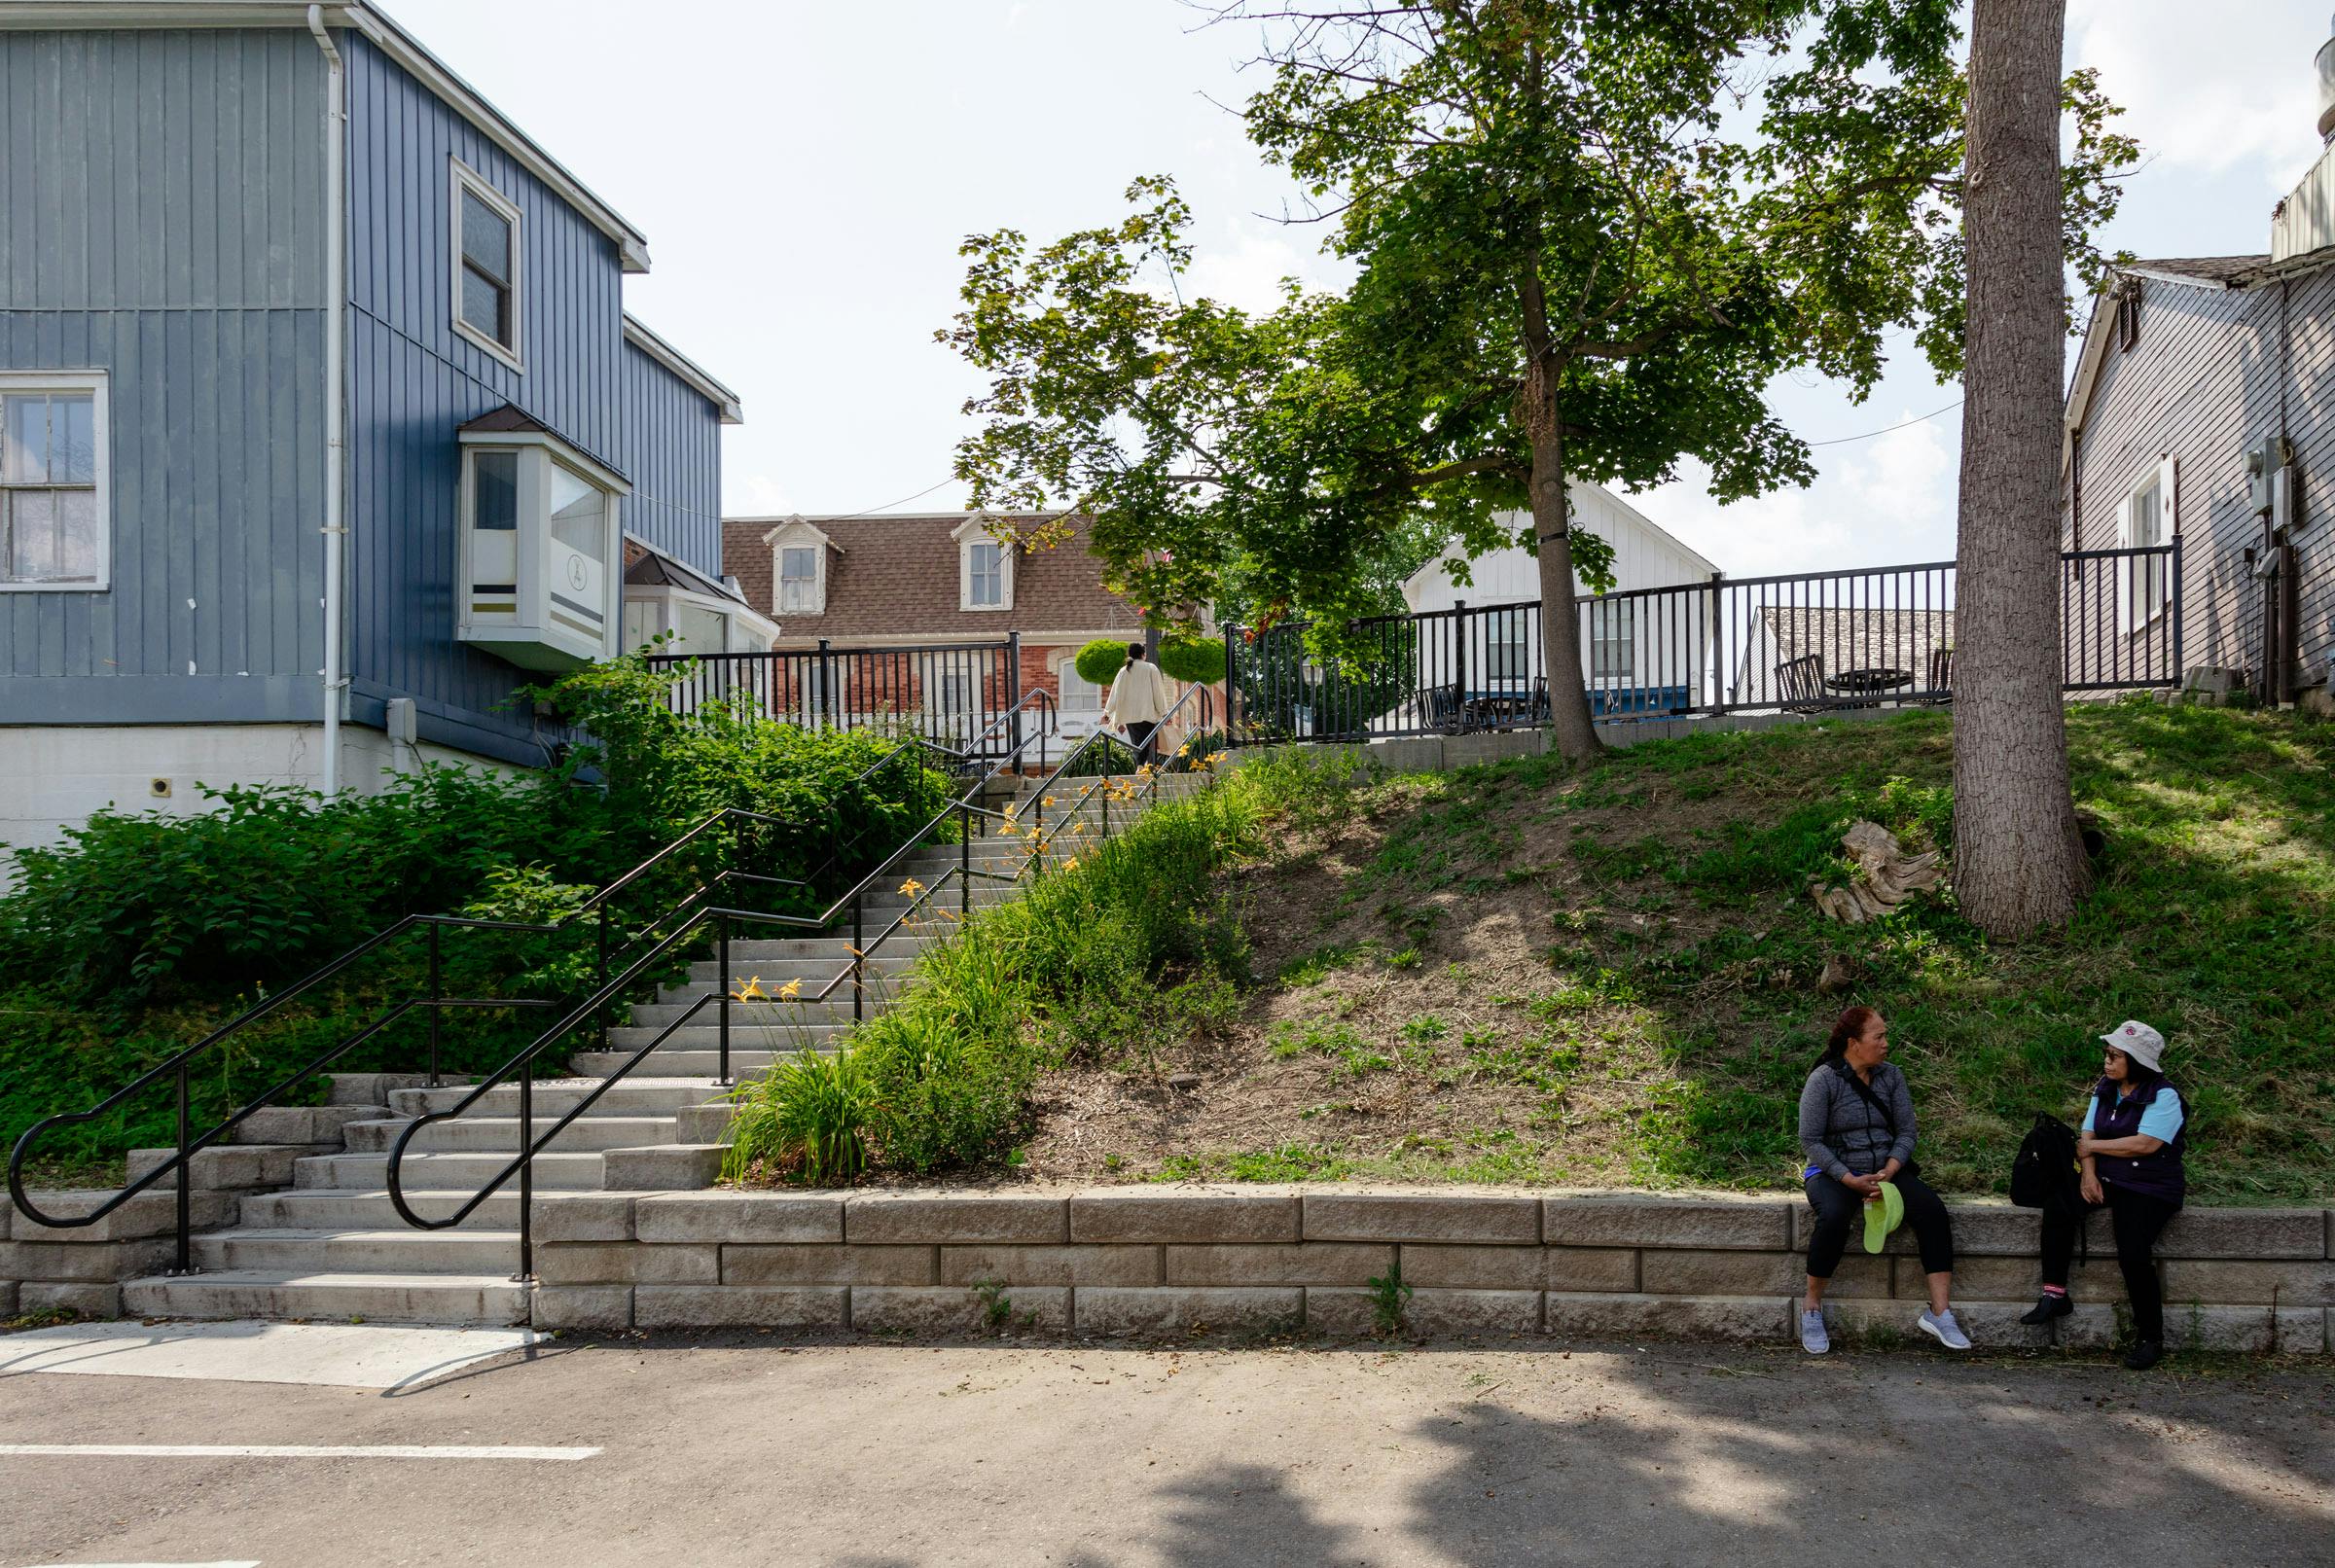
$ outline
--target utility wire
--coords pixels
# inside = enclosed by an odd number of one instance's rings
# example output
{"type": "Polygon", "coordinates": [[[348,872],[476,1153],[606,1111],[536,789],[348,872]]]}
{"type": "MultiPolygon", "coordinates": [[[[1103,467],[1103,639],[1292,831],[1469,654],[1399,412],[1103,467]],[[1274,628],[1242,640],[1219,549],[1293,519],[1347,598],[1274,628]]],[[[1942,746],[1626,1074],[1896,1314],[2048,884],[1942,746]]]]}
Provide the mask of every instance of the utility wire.
{"type": "Polygon", "coordinates": [[[1806,443],[1811,447],[1844,444],[1869,439],[1924,422],[1962,406],[1962,399],[1925,414],[1888,427],[1853,436],[1806,443]]]}
{"type": "Polygon", "coordinates": [[[838,519],[870,516],[920,498],[956,481],[956,476],[952,475],[918,492],[859,512],[837,516],[838,519]]]}

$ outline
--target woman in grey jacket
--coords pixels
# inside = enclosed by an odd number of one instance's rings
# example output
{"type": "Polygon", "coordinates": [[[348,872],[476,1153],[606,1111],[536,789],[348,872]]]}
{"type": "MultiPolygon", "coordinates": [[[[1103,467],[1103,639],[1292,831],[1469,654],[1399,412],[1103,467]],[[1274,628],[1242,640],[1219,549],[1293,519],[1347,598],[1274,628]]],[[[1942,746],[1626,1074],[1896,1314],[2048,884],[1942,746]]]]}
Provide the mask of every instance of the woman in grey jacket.
{"type": "Polygon", "coordinates": [[[1886,1021],[1876,1010],[1860,1006],[1847,1009],[1834,1024],[1825,1052],[1805,1084],[1799,1106],[1798,1134],[1805,1156],[1804,1188],[1816,1216],[1809,1249],[1807,1286],[1800,1318],[1803,1348],[1819,1355],[1830,1349],[1821,1300],[1866,1203],[1881,1201],[1884,1181],[1896,1187],[1918,1244],[1931,1303],[1916,1324],[1951,1350],[1971,1348],[1950,1305],[1953,1254],[1951,1221],[1943,1202],[1918,1176],[1913,1158],[1917,1131],[1913,1105],[1904,1075],[1886,1060],[1888,1049],[1886,1021]]]}

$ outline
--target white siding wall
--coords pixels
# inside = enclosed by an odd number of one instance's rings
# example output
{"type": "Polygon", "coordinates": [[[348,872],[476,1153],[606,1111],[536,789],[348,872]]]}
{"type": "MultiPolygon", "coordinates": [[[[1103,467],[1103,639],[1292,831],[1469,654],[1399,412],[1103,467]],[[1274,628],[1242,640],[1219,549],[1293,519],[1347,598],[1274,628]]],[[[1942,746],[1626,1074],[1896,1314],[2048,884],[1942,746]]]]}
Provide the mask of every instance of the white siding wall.
{"type": "MultiPolygon", "coordinates": [[[[1611,602],[1583,615],[1582,655],[1584,669],[1593,669],[1592,621],[1605,617],[1627,620],[1628,647],[1619,664],[1589,682],[1595,691],[1685,691],[1693,701],[1708,701],[1717,667],[1717,651],[1709,646],[1707,596],[1611,602]]],[[[1602,487],[1574,481],[1570,492],[1577,521],[1614,546],[1614,592],[1706,583],[1715,569],[1602,487]]],[[[1442,558],[1427,565],[1405,582],[1404,598],[1414,613],[1539,603],[1538,560],[1519,545],[1474,558],[1465,587],[1455,583],[1442,558]]],[[[1460,653],[1444,624],[1431,623],[1421,641],[1421,685],[1436,686],[1452,683],[1460,653]]],[[[1500,667],[1501,655],[1488,645],[1486,618],[1470,618],[1465,684],[1470,691],[1510,684],[1487,675],[1500,667]]],[[[1540,673],[1542,659],[1535,615],[1523,678],[1527,686],[1540,673]]],[[[1508,520],[1521,530],[1529,518],[1520,512],[1508,520]]]]}

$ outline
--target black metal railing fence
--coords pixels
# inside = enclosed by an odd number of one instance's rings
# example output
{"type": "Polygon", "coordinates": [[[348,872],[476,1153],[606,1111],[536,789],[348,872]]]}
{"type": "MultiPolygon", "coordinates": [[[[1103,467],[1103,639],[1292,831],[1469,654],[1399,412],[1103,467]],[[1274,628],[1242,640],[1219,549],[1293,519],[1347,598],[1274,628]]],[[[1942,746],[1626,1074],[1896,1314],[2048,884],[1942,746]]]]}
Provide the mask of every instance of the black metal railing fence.
{"type": "MultiPolygon", "coordinates": [[[[1955,690],[1956,565],[1944,562],[1707,581],[1582,596],[1577,600],[1581,667],[1593,717],[1601,722],[1743,712],[1785,712],[1951,702],[1955,690]]],[[[1550,721],[1541,605],[1468,606],[1448,609],[1355,622],[1328,659],[1309,651],[1305,623],[1286,622],[1265,628],[1227,627],[1234,735],[1239,743],[1291,739],[1356,740],[1533,728],[1550,721]]],[[[2182,676],[2181,544],[2167,545],[2064,552],[2060,576],[2064,691],[2100,692],[2175,687],[2182,676]]]]}

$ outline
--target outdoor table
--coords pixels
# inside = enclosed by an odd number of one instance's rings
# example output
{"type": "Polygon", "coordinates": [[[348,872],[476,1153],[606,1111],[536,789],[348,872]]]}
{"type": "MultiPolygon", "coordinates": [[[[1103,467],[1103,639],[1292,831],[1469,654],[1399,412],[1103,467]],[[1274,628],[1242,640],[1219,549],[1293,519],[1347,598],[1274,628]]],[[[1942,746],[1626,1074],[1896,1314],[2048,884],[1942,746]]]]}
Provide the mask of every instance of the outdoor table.
{"type": "Polygon", "coordinates": [[[1895,667],[1881,666],[1847,670],[1825,677],[1827,689],[1844,695],[1862,697],[1869,700],[1854,705],[1873,705],[1880,696],[1886,693],[1905,689],[1913,684],[1915,676],[1909,671],[1895,667]]]}

